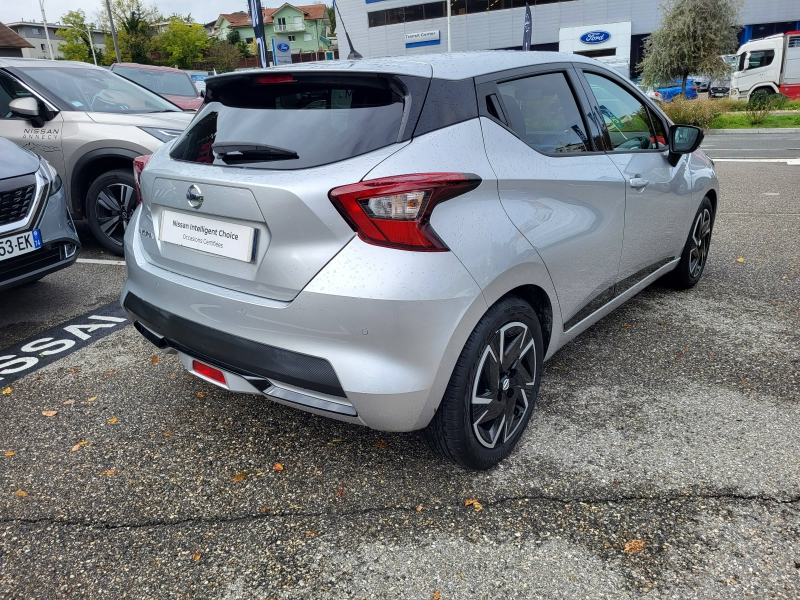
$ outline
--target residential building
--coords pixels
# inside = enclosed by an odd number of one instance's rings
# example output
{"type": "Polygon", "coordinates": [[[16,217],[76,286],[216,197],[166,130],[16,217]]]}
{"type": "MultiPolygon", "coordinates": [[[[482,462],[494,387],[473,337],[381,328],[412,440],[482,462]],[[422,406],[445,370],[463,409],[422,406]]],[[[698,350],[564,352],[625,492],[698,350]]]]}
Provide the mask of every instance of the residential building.
{"type": "MultiPolygon", "coordinates": [[[[532,14],[532,50],[548,50],[575,53],[611,61],[627,61],[634,68],[642,59],[644,39],[659,25],[663,0],[527,0],[532,14]],[[587,37],[592,32],[601,34],[587,37]]],[[[364,57],[442,52],[447,51],[447,4],[442,0],[337,0],[336,4],[355,47],[364,57]]],[[[524,25],[526,0],[449,0],[451,12],[451,47],[453,51],[496,49],[521,49],[524,25]]],[[[774,34],[800,29],[800,0],[744,0],[741,15],[745,27],[740,34],[740,43],[774,34]]],[[[341,33],[341,24],[337,22],[337,33],[341,33]]]]}
{"type": "MultiPolygon", "coordinates": [[[[330,24],[324,4],[304,6],[294,6],[285,2],[281,7],[262,9],[267,47],[271,47],[271,38],[275,37],[288,39],[292,53],[313,52],[330,49],[330,41],[328,37],[330,24]]],[[[238,12],[230,14],[219,14],[212,34],[221,39],[227,39],[232,31],[238,31],[241,40],[250,43],[255,38],[251,18],[247,12],[238,12]]]]}
{"type": "MultiPolygon", "coordinates": [[[[24,58],[36,58],[49,59],[50,55],[47,46],[47,40],[42,22],[34,22],[21,21],[6,24],[9,27],[33,47],[22,49],[24,58]]],[[[58,48],[63,42],[63,38],[56,35],[57,29],[68,28],[72,26],[56,23],[48,23],[48,31],[54,59],[63,58],[63,54],[58,48]]],[[[105,51],[105,40],[103,31],[95,29],[92,33],[93,44],[97,50],[105,51]]]]}
{"type": "Polygon", "coordinates": [[[23,50],[31,49],[33,46],[5,25],[0,22],[0,57],[23,57],[23,50]]]}

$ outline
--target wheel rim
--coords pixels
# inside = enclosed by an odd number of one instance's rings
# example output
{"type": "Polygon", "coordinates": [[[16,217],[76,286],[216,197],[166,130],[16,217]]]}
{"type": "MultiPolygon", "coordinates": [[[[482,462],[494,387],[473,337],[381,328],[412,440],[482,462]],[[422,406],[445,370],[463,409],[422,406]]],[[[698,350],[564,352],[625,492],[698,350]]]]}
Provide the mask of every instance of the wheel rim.
{"type": "Polygon", "coordinates": [[[122,183],[115,183],[107,186],[98,193],[96,200],[96,208],[97,224],[104,235],[115,244],[122,246],[125,231],[128,223],[136,207],[136,195],[133,187],[122,183]]]}
{"type": "Polygon", "coordinates": [[[706,208],[699,213],[693,226],[691,235],[692,243],[689,258],[689,271],[692,278],[698,278],[703,270],[707,259],[711,233],[711,215],[710,210],[706,208]]]}
{"type": "Polygon", "coordinates": [[[533,338],[527,326],[520,322],[513,322],[504,326],[494,334],[481,355],[473,386],[471,400],[471,418],[473,430],[479,442],[487,448],[493,448],[508,441],[519,429],[531,405],[535,375],[536,356],[533,338]]]}

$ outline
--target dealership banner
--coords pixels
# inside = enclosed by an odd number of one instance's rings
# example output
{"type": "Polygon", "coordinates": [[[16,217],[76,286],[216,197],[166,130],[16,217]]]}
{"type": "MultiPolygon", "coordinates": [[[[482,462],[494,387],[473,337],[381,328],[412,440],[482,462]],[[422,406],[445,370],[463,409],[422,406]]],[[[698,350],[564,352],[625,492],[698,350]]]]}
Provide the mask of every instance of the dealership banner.
{"type": "Polygon", "coordinates": [[[249,0],[250,15],[256,41],[260,66],[264,68],[269,66],[267,59],[267,51],[264,28],[263,15],[261,7],[260,0],[249,0]]]}

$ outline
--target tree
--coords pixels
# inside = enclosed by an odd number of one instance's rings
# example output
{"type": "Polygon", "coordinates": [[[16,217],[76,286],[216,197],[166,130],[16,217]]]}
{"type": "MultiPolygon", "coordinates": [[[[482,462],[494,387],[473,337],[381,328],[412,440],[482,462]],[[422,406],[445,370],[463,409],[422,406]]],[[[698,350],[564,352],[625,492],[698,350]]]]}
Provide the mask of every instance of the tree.
{"type": "Polygon", "coordinates": [[[209,57],[214,61],[214,67],[218,73],[223,73],[235,70],[238,65],[241,55],[237,47],[222,40],[213,40],[210,45],[209,50],[209,57]]]}
{"type": "MultiPolygon", "coordinates": [[[[151,62],[146,53],[152,49],[152,42],[154,35],[152,25],[162,19],[161,15],[155,5],[147,5],[141,0],[111,0],[111,10],[116,28],[121,58],[127,62],[134,62],[147,64],[151,62]]],[[[98,14],[105,30],[109,30],[106,11],[104,4],[98,14]]],[[[108,34],[105,38],[107,48],[113,48],[113,41],[108,34]]]]}
{"type": "Polygon", "coordinates": [[[685,96],[686,80],[690,74],[702,74],[714,78],[729,74],[729,67],[721,60],[721,55],[735,51],[738,45],[737,35],[740,28],[740,11],[743,0],[669,0],[662,8],[661,25],[646,39],[644,47],[644,57],[640,65],[645,86],[654,86],[671,81],[679,77],[683,80],[681,93],[685,96]]]}
{"type": "Polygon", "coordinates": [[[158,45],[168,56],[171,64],[186,69],[192,68],[193,64],[201,60],[204,52],[208,48],[209,42],[203,26],[195,23],[186,23],[181,17],[174,15],[170,19],[167,29],[159,36],[158,45]]]}
{"type": "Polygon", "coordinates": [[[336,22],[335,8],[333,6],[329,7],[325,7],[330,24],[329,36],[335,36],[336,22]]]}
{"type": "MultiPolygon", "coordinates": [[[[58,46],[66,60],[80,61],[94,63],[91,46],[91,42],[87,29],[94,29],[94,24],[87,24],[85,14],[83,10],[79,9],[74,11],[69,11],[61,17],[63,24],[69,27],[61,27],[56,31],[56,35],[60,36],[65,41],[58,46]]],[[[98,48],[95,52],[99,52],[98,48]]]]}

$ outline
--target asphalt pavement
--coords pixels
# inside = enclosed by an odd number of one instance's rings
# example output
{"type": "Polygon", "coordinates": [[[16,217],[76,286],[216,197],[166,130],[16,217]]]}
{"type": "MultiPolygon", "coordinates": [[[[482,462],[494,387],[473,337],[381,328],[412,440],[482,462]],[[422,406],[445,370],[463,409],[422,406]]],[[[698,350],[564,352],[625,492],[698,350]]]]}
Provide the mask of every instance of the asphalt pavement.
{"type": "MultiPolygon", "coordinates": [[[[655,284],[601,321],[546,363],[538,405],[518,449],[498,467],[482,474],[454,468],[425,449],[415,434],[388,434],[319,418],[256,397],[231,394],[186,374],[175,357],[160,353],[128,325],[90,331],[83,347],[14,381],[0,397],[0,598],[614,598],[800,598],[800,167],[782,163],[717,162],[722,191],[709,262],[702,280],[693,290],[679,293],[655,284]]],[[[0,298],[0,347],[17,346],[67,322],[106,323],[89,319],[119,295],[125,268],[109,263],[82,263],[0,298]]],[[[113,259],[88,242],[83,257],[113,259]]],[[[768,146],[778,135],[753,142],[768,146]]]]}
{"type": "Polygon", "coordinates": [[[725,158],[730,159],[800,159],[800,135],[775,133],[766,134],[738,133],[727,133],[723,135],[708,135],[700,147],[713,159],[725,158]]]}

